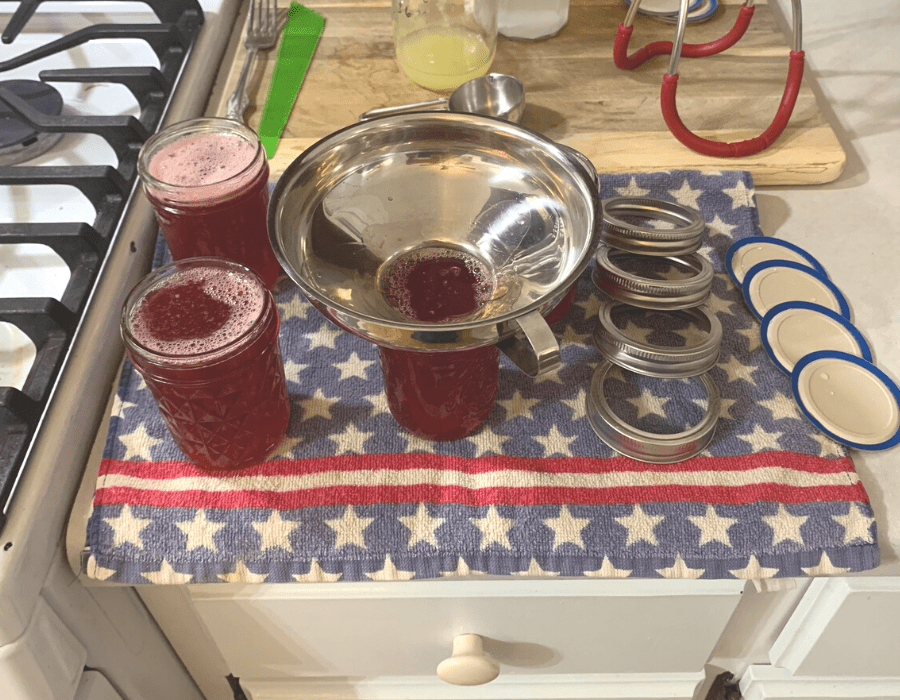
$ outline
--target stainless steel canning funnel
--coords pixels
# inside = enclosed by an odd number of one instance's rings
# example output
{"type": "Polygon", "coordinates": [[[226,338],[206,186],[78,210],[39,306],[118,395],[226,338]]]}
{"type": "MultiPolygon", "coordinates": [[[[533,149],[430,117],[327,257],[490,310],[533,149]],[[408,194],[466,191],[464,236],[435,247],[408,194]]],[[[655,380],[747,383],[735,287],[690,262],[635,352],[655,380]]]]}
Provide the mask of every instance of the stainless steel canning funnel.
{"type": "Polygon", "coordinates": [[[556,305],[590,262],[600,241],[602,209],[593,169],[584,157],[518,125],[471,114],[429,112],[394,115],[355,124],[323,138],[291,163],[276,185],[267,214],[271,243],[286,272],[320,311],[346,329],[382,346],[421,351],[440,351],[497,344],[524,371],[533,376],[553,368],[559,363],[558,343],[541,315],[556,305]],[[474,258],[487,273],[492,290],[485,305],[470,316],[438,325],[412,320],[386,300],[383,289],[387,275],[399,262],[428,254],[433,249],[449,249],[474,258]]]}

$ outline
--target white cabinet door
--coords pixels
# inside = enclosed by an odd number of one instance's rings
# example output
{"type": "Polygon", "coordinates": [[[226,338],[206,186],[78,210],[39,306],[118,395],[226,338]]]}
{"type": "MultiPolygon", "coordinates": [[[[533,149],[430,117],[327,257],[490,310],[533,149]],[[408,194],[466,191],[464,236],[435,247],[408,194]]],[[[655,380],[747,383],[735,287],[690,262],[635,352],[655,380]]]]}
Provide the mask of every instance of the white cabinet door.
{"type": "Polygon", "coordinates": [[[485,652],[500,665],[500,678],[484,687],[499,689],[488,696],[508,686],[512,697],[532,697],[525,685],[548,684],[539,697],[585,697],[583,683],[618,685],[614,693],[595,697],[623,697],[622,688],[637,681],[643,689],[659,682],[661,688],[689,690],[661,697],[688,697],[703,674],[703,666],[739,600],[743,582],[733,581],[485,581],[439,581],[374,584],[310,584],[267,586],[190,586],[192,603],[231,671],[256,699],[288,697],[304,688],[302,697],[411,697],[420,692],[434,698],[439,690],[454,698],[459,690],[436,679],[435,668],[450,654],[454,636],[469,633],[483,636],[485,652]],[[418,689],[409,696],[411,682],[418,689]]]}

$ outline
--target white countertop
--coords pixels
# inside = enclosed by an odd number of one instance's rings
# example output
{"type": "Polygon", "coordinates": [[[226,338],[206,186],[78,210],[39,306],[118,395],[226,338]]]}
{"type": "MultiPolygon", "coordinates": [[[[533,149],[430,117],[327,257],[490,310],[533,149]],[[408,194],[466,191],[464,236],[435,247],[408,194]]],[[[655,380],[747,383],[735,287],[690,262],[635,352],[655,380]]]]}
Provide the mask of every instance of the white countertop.
{"type": "MultiPolygon", "coordinates": [[[[794,243],[814,254],[850,302],[854,323],[871,344],[876,365],[900,384],[900,196],[900,77],[895,65],[900,46],[900,17],[896,0],[871,0],[862,4],[833,0],[817,0],[803,3],[803,49],[806,54],[805,82],[816,91],[820,106],[846,151],[847,161],[841,176],[832,183],[807,187],[759,188],[756,193],[762,232],[794,243]]],[[[900,575],[900,446],[880,452],[851,451],[851,456],[867,490],[875,512],[883,565],[869,574],[900,575]]],[[[782,18],[785,31],[790,31],[791,0],[770,0],[770,4],[782,18]]]]}

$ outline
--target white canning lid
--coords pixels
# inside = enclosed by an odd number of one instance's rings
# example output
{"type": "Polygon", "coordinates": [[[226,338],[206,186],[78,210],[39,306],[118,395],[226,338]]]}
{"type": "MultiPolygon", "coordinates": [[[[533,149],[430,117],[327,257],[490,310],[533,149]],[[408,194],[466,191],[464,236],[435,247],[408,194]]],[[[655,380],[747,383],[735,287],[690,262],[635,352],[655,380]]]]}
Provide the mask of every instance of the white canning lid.
{"type": "Polygon", "coordinates": [[[772,307],[763,318],[760,330],[762,343],[772,362],[783,372],[790,375],[795,364],[805,355],[820,350],[835,350],[855,355],[872,363],[872,355],[869,345],[858,329],[843,316],[826,307],[806,302],[786,302],[772,307]]]}
{"type": "Polygon", "coordinates": [[[826,350],[810,353],[797,362],[791,376],[794,397],[803,412],[818,429],[842,444],[864,450],[880,450],[896,446],[900,440],[900,391],[895,382],[874,365],[854,355],[837,351],[826,350]]]}
{"type": "Polygon", "coordinates": [[[849,305],[841,291],[825,275],[806,265],[790,261],[780,260],[774,260],[759,263],[750,268],[743,279],[742,286],[743,295],[752,312],[761,320],[773,306],[790,301],[804,301],[821,305],[834,311],[849,319],[850,315],[849,305]]]}
{"type": "Polygon", "coordinates": [[[753,236],[738,240],[730,246],[725,256],[725,263],[728,274],[736,284],[740,287],[747,272],[755,265],[759,263],[774,260],[784,260],[804,264],[827,276],[825,269],[813,256],[803,249],[789,242],[764,236],[753,236]]]}

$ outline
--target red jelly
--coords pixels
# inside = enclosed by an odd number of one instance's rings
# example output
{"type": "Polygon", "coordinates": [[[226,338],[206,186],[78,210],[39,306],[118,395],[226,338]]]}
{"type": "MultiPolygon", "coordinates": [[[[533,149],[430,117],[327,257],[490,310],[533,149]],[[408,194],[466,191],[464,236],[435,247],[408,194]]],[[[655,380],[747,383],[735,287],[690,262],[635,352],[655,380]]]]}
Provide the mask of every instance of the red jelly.
{"type": "Polygon", "coordinates": [[[138,167],[145,194],[153,206],[163,235],[175,260],[201,256],[223,257],[243,264],[255,271],[269,288],[275,285],[281,269],[268,238],[267,221],[269,167],[259,138],[252,130],[232,120],[205,118],[178,123],[150,138],[141,150],[138,167]]]}
{"type": "Polygon", "coordinates": [[[130,294],[123,310],[122,331],[128,357],[147,384],[177,445],[192,462],[207,469],[237,469],[258,463],[272,452],[288,427],[290,408],[278,339],[279,319],[272,295],[257,276],[243,266],[216,258],[196,258],[167,265],[145,277],[130,294]]]}
{"type": "MultiPolygon", "coordinates": [[[[442,441],[459,439],[477,430],[487,418],[494,405],[499,383],[499,352],[494,345],[450,351],[423,352],[381,347],[380,354],[389,408],[397,421],[414,434],[431,440],[442,441]]],[[[394,263],[386,273],[382,289],[385,299],[414,322],[439,324],[459,320],[473,315],[483,307],[493,291],[492,283],[485,267],[475,258],[459,250],[436,248],[417,252],[394,263]]]]}

